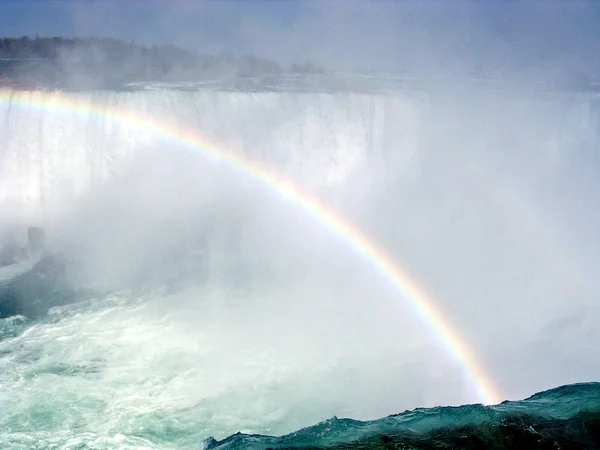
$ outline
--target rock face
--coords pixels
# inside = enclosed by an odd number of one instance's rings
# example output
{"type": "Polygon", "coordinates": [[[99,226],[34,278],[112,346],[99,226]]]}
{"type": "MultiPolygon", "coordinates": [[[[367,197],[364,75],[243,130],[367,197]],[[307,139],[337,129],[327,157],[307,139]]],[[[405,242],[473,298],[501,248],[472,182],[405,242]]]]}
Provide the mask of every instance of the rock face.
{"type": "MultiPolygon", "coordinates": [[[[97,262],[91,257],[91,262],[72,249],[65,254],[50,253],[46,248],[46,238],[44,228],[30,227],[25,231],[22,227],[20,232],[14,229],[0,238],[0,266],[13,266],[0,269],[0,318],[20,315],[33,319],[45,316],[52,307],[66,305],[88,297],[93,289],[112,289],[124,286],[162,285],[174,290],[180,289],[191,279],[200,280],[207,276],[208,244],[204,239],[184,239],[165,246],[157,245],[144,250],[144,258],[133,258],[131,275],[126,269],[123,282],[117,273],[116,281],[110,280],[102,285],[102,270],[95,270],[97,262]],[[100,273],[99,282],[94,277],[96,273],[100,273]],[[21,233],[22,239],[17,238],[21,233]]],[[[117,253],[115,258],[112,254],[110,260],[117,260],[119,256],[126,257],[127,252],[117,253]]],[[[99,265],[103,267],[104,262],[101,257],[99,265]]]]}
{"type": "Polygon", "coordinates": [[[71,303],[74,299],[74,292],[69,288],[65,278],[66,259],[60,255],[44,254],[46,243],[46,236],[43,228],[35,227],[28,227],[27,232],[27,245],[21,245],[14,230],[4,234],[0,251],[0,266],[5,266],[25,261],[32,257],[41,258],[31,269],[0,282],[0,318],[20,315],[32,319],[45,315],[51,307],[71,303]]]}
{"type": "Polygon", "coordinates": [[[43,228],[37,227],[29,227],[27,230],[27,246],[20,243],[15,230],[6,231],[0,239],[0,267],[17,263],[26,259],[34,255],[39,255],[45,250],[45,233],[43,228]]]}
{"type": "Polygon", "coordinates": [[[44,255],[46,243],[44,229],[39,227],[28,227],[27,232],[27,243],[20,243],[15,230],[4,233],[0,242],[0,267],[20,263],[34,257],[41,258],[30,270],[16,275],[11,278],[0,281],[0,318],[22,315],[31,319],[45,315],[51,307],[72,302],[74,294],[68,287],[65,278],[66,259],[59,255],[48,254],[44,255]]]}
{"type": "Polygon", "coordinates": [[[0,284],[0,318],[22,315],[32,319],[45,315],[51,307],[72,303],[74,294],[68,287],[65,281],[65,259],[58,255],[50,255],[43,258],[30,270],[0,284]]]}

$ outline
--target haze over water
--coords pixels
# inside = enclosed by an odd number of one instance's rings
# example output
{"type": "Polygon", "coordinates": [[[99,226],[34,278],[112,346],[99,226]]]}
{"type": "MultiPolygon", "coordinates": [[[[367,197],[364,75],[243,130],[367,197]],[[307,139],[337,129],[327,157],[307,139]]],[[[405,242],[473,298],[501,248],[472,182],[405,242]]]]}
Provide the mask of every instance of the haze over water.
{"type": "MultiPolygon", "coordinates": [[[[40,320],[0,319],[0,443],[6,448],[89,446],[93,448],[191,448],[209,436],[222,438],[238,431],[271,434],[287,433],[333,416],[370,420],[410,408],[481,401],[463,367],[447,353],[401,293],[394,289],[371,262],[359,257],[351,245],[293,204],[234,168],[117,119],[115,109],[131,111],[195,131],[207,141],[262,164],[328,204],[382,246],[429,293],[446,318],[470,346],[505,398],[517,399],[557,385],[598,379],[600,363],[594,344],[600,336],[596,254],[598,103],[595,81],[579,89],[557,88],[555,75],[511,82],[508,75],[525,73],[505,64],[503,76],[484,82],[471,76],[335,76],[349,89],[318,89],[318,77],[304,77],[317,87],[300,89],[286,77],[273,81],[275,89],[232,90],[226,81],[210,88],[144,84],[131,91],[65,92],[3,91],[0,98],[0,226],[44,226],[49,249],[69,256],[68,281],[84,290],[78,303],[56,308],[40,320]],[[58,112],[50,106],[57,95],[93,107],[95,113],[58,112]]],[[[3,281],[22,268],[1,268],[3,281]]]]}

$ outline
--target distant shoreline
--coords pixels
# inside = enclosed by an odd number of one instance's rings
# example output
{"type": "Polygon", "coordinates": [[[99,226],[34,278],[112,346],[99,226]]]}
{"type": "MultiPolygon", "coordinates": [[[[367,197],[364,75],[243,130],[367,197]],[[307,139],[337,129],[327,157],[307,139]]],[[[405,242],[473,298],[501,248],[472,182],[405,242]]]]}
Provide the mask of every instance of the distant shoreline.
{"type": "Polygon", "coordinates": [[[228,54],[206,55],[169,45],[149,47],[110,38],[66,38],[56,37],[32,38],[24,36],[19,38],[0,38],[0,86],[4,85],[83,90],[120,88],[130,83],[197,81],[226,78],[231,79],[272,76],[284,74],[324,74],[324,69],[315,63],[307,62],[283,68],[274,61],[249,55],[235,56],[228,54]]]}

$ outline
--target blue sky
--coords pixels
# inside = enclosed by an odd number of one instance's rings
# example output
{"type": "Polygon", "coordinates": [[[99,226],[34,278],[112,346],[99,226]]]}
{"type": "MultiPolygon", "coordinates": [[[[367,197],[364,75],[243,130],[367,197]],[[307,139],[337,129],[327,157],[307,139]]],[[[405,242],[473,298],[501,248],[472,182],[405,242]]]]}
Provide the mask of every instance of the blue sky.
{"type": "Polygon", "coordinates": [[[521,70],[534,68],[540,71],[572,68],[600,74],[600,2],[450,2],[306,0],[224,0],[212,1],[190,0],[46,0],[5,0],[0,2],[0,35],[110,36],[148,44],[169,43],[210,53],[222,51],[257,54],[286,63],[309,58],[333,67],[390,70],[414,67],[460,67],[472,71],[495,64],[521,70]]]}

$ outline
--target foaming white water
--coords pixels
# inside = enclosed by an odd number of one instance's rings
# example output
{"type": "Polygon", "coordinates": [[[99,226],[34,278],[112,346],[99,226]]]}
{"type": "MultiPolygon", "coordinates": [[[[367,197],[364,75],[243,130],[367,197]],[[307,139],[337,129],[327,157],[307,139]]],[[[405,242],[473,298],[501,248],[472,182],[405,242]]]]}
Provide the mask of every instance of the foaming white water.
{"type": "MultiPolygon", "coordinates": [[[[331,202],[374,236],[423,284],[473,347],[508,397],[520,397],[559,384],[593,377],[599,365],[597,351],[580,343],[600,336],[600,328],[590,320],[596,310],[594,282],[577,263],[589,242],[571,230],[590,223],[585,217],[561,214],[571,196],[589,184],[590,150],[598,143],[597,114],[592,100],[450,95],[431,96],[428,104],[405,97],[349,94],[194,92],[158,91],[154,92],[70,94],[106,112],[88,117],[18,107],[29,102],[43,105],[45,93],[19,93],[19,100],[1,108],[0,198],[5,212],[21,207],[13,221],[46,225],[50,246],[71,255],[70,281],[103,292],[132,288],[54,311],[47,319],[31,324],[2,323],[4,340],[0,341],[2,398],[0,442],[10,448],[43,441],[47,447],[76,448],[84,442],[99,448],[182,448],[211,435],[221,437],[239,430],[274,434],[289,431],[333,415],[369,419],[417,406],[477,401],[460,368],[442,354],[399,293],[390,291],[366,261],[357,261],[348,247],[296,210],[226,169],[211,167],[198,155],[184,153],[175,145],[110,120],[112,107],[126,108],[193,128],[221,145],[271,165],[286,176],[331,202]],[[573,356],[574,342],[581,351],[573,356]]],[[[594,211],[592,196],[580,195],[577,199],[594,211]]]]}
{"type": "MultiPolygon", "coordinates": [[[[108,449],[117,435],[127,436],[128,445],[146,445],[150,448],[166,448],[196,444],[208,436],[223,437],[238,430],[281,434],[336,414],[377,417],[407,394],[397,390],[397,378],[373,376],[383,368],[405,378],[418,376],[425,385],[426,373],[451,373],[444,358],[434,362],[435,351],[409,321],[382,317],[375,302],[369,312],[359,307],[367,293],[349,292],[340,300],[340,290],[320,283],[317,293],[295,285],[289,290],[232,293],[230,289],[194,289],[171,297],[157,291],[144,298],[129,291],[52,311],[49,319],[28,328],[20,335],[0,342],[0,353],[4,354],[2,381],[5,405],[0,442],[6,447],[24,437],[62,446],[71,441],[108,449]],[[410,346],[395,345],[408,332],[413,336],[410,346]],[[432,356],[427,364],[417,363],[416,354],[432,356]],[[368,324],[375,318],[381,325],[380,331],[372,330],[368,324]]],[[[413,401],[428,401],[417,390],[413,401]]],[[[439,398],[441,389],[428,395],[439,398]]]]}

